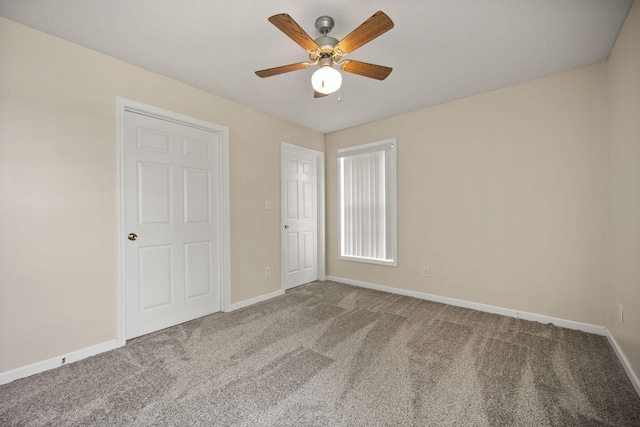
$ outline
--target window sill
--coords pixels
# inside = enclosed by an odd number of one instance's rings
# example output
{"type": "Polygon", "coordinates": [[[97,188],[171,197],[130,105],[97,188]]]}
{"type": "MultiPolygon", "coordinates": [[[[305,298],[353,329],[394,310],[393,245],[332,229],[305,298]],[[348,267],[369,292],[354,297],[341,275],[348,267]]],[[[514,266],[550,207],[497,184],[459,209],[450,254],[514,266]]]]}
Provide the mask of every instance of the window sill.
{"type": "Polygon", "coordinates": [[[397,267],[397,260],[388,260],[369,258],[360,257],[344,256],[339,256],[339,260],[348,261],[364,263],[382,265],[386,266],[397,267]]]}

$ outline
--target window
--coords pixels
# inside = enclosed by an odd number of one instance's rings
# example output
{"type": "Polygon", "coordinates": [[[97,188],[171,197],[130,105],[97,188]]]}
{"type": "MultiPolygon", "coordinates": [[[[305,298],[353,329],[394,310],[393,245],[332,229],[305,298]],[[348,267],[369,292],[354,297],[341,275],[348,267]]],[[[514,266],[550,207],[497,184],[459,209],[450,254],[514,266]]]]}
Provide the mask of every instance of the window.
{"type": "Polygon", "coordinates": [[[350,147],[338,150],[338,172],[340,212],[340,259],[397,266],[396,185],[396,138],[382,141],[350,147]]]}

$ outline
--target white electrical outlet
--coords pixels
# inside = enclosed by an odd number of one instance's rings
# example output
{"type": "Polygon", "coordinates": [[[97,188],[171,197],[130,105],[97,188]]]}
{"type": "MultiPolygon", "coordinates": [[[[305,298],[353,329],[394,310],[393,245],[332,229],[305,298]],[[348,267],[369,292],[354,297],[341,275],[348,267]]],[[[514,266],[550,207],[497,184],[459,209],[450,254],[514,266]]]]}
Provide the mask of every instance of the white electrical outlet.
{"type": "Polygon", "coordinates": [[[270,267],[265,267],[265,277],[270,277],[270,267]]]}
{"type": "Polygon", "coordinates": [[[617,317],[620,323],[622,324],[623,322],[623,307],[619,302],[617,305],[617,317]]]}
{"type": "Polygon", "coordinates": [[[270,210],[271,208],[271,204],[270,200],[266,200],[265,203],[265,210],[270,210]]]}
{"type": "Polygon", "coordinates": [[[426,277],[430,277],[430,267],[423,267],[423,276],[426,277]]]}

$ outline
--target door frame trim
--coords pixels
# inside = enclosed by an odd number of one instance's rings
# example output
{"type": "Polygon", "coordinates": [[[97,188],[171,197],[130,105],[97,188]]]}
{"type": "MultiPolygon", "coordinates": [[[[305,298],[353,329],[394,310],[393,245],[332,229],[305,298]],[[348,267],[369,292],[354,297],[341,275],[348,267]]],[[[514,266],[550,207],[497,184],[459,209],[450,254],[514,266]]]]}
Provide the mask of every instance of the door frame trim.
{"type": "Polygon", "coordinates": [[[285,238],[282,229],[285,223],[285,216],[284,195],[283,193],[285,150],[291,151],[316,157],[316,166],[317,174],[316,178],[317,216],[317,255],[316,264],[318,267],[318,280],[322,281],[326,280],[325,262],[325,187],[324,183],[325,177],[324,152],[281,141],[281,152],[280,203],[281,208],[280,223],[281,247],[281,290],[285,292],[285,238]]]}
{"type": "Polygon", "coordinates": [[[229,128],[217,124],[159,108],[121,97],[116,97],[116,214],[117,300],[117,332],[116,339],[119,347],[126,345],[125,322],[126,304],[124,260],[125,239],[124,220],[124,127],[125,111],[129,111],[168,121],[221,134],[219,158],[220,201],[221,241],[221,310],[225,312],[230,311],[230,205],[229,174],[229,128]]]}

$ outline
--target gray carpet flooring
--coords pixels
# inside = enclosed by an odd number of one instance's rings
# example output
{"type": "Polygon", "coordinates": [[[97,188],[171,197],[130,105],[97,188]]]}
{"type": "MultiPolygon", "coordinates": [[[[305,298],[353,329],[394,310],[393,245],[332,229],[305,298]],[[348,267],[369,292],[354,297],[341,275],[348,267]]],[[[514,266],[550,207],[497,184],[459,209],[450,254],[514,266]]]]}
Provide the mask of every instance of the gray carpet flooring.
{"type": "Polygon", "coordinates": [[[640,400],[605,337],[537,323],[329,282],[315,282],[289,291],[286,295],[227,314],[219,313],[128,341],[127,346],[0,387],[0,425],[105,426],[189,425],[244,426],[441,426],[463,425],[484,426],[640,426],[640,400]]]}

